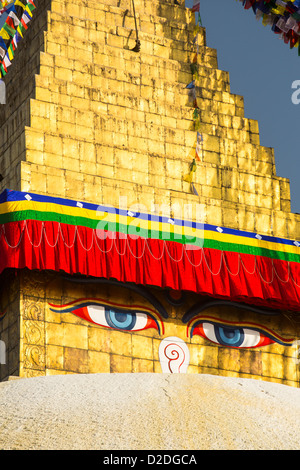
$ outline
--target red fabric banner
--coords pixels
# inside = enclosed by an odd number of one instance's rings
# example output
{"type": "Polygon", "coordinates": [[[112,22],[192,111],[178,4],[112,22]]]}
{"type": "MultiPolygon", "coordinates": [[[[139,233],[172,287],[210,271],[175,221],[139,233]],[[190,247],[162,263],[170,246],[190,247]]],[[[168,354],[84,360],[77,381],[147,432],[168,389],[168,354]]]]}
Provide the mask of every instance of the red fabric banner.
{"type": "Polygon", "coordinates": [[[224,299],[280,309],[300,311],[300,276],[299,263],[276,260],[265,257],[206,248],[195,250],[187,249],[186,245],[179,243],[154,239],[127,237],[121,234],[113,234],[114,238],[105,237],[103,233],[89,228],[64,224],[55,222],[26,220],[2,225],[0,235],[0,272],[8,268],[62,271],[66,273],[116,279],[120,281],[180,290],[192,291],[200,294],[224,299]]]}

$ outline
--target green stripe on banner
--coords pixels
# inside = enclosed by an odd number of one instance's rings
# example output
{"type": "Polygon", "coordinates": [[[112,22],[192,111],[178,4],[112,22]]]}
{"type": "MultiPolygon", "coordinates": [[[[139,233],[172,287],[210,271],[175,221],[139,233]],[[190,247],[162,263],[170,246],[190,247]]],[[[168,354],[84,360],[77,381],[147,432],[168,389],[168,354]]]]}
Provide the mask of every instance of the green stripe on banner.
{"type": "Polygon", "coordinates": [[[35,210],[27,210],[23,211],[17,211],[1,214],[0,215],[0,224],[29,220],[48,221],[60,223],[75,226],[79,226],[119,233],[139,236],[145,238],[149,238],[172,241],[185,244],[188,243],[198,246],[202,246],[202,238],[199,238],[188,236],[150,229],[145,229],[135,225],[128,225],[110,221],[103,219],[93,219],[84,217],[61,214],[54,212],[39,212],[35,210]]]}
{"type": "Polygon", "coordinates": [[[47,213],[30,210],[25,211],[16,211],[0,215],[0,224],[3,224],[11,222],[30,220],[47,221],[59,222],[70,225],[78,226],[83,226],[91,228],[96,230],[99,220],[95,220],[88,218],[61,214],[53,212],[47,212],[47,213]]]}
{"type": "Polygon", "coordinates": [[[225,242],[219,242],[214,240],[210,240],[205,238],[204,241],[204,248],[218,249],[223,251],[240,253],[253,255],[266,257],[285,261],[296,262],[300,262],[300,255],[292,253],[288,253],[283,251],[271,250],[265,248],[246,245],[237,244],[225,242]]]}

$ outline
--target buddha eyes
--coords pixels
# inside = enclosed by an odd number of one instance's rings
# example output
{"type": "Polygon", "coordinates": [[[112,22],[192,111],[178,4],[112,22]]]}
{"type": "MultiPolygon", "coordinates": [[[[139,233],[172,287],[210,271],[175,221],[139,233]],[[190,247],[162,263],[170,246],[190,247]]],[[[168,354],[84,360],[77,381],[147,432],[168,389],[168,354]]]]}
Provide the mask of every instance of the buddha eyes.
{"type": "Polygon", "coordinates": [[[154,328],[160,333],[163,331],[163,324],[157,313],[143,310],[137,306],[129,308],[123,307],[124,306],[107,305],[98,301],[86,301],[84,302],[76,302],[72,305],[59,306],[51,305],[51,310],[55,312],[65,313],[69,312],[74,314],[82,319],[94,324],[105,327],[122,331],[139,331],[154,328]]]}
{"type": "MultiPolygon", "coordinates": [[[[80,299],[67,305],[54,305],[50,304],[50,309],[54,312],[61,313],[65,313],[69,312],[93,324],[111,329],[130,332],[151,329],[156,329],[159,335],[164,335],[164,322],[155,310],[147,307],[135,305],[128,306],[109,302],[101,299],[80,299]]],[[[294,339],[285,339],[281,337],[276,333],[262,326],[252,323],[235,323],[201,314],[196,316],[187,323],[187,336],[191,339],[195,336],[199,336],[213,343],[224,347],[237,348],[256,348],[276,343],[286,346],[291,346],[294,339]]]]}
{"type": "Polygon", "coordinates": [[[158,322],[150,313],[129,311],[125,309],[119,309],[106,306],[96,305],[91,305],[75,311],[73,312],[75,314],[98,325],[125,331],[141,331],[150,328],[154,328],[160,330],[158,322]]]}
{"type": "Polygon", "coordinates": [[[262,333],[256,330],[237,326],[220,325],[206,322],[203,322],[194,327],[192,335],[198,335],[215,343],[226,347],[245,348],[253,348],[267,345],[275,342],[274,340],[262,333]]]}

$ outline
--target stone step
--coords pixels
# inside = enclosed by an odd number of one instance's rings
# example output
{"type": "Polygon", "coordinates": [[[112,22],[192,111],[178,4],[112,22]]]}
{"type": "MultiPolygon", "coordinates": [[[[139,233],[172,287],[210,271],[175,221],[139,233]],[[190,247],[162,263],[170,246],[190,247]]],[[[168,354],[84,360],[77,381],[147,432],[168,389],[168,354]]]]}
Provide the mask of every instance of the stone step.
{"type": "MultiPolygon", "coordinates": [[[[122,182],[133,185],[138,184],[142,181],[144,190],[147,194],[147,188],[151,191],[164,190],[189,192],[189,185],[183,181],[183,177],[189,170],[190,162],[159,156],[155,154],[144,153],[119,146],[112,146],[79,142],[70,138],[58,138],[57,134],[43,133],[42,138],[44,142],[44,148],[39,153],[31,149],[28,143],[27,148],[27,163],[32,165],[31,173],[40,170],[37,174],[42,189],[47,178],[46,173],[63,179],[67,189],[69,185],[69,180],[77,181],[87,189],[92,180],[94,185],[102,188],[104,202],[107,186],[117,186],[122,182]],[[73,158],[75,147],[81,154],[82,158],[73,158]],[[61,155],[55,154],[53,149],[61,145],[61,155]],[[84,145],[89,147],[89,161],[84,151],[84,145]],[[59,161],[59,168],[55,165],[59,161]]],[[[266,209],[281,210],[280,197],[284,195],[281,179],[263,175],[254,175],[237,169],[223,168],[203,162],[198,162],[194,181],[201,196],[218,200],[222,200],[222,204],[235,202],[246,206],[266,209]]],[[[29,129],[31,134],[36,133],[35,129],[29,129]]],[[[79,186],[76,194],[82,194],[79,186]]],[[[66,197],[71,196],[67,192],[66,197]]],[[[204,199],[200,200],[204,203],[204,199]]]]}
{"type": "MultiPolygon", "coordinates": [[[[175,5],[173,0],[134,0],[136,15],[145,14],[151,16],[166,18],[167,20],[185,24],[194,23],[194,16],[189,9],[185,8],[184,4],[180,5],[175,5]]],[[[90,0],[55,0],[62,6],[54,5],[56,10],[60,8],[67,14],[85,18],[90,15],[92,19],[97,19],[98,11],[111,8],[111,9],[128,10],[133,13],[132,0],[108,0],[104,1],[90,0]]]]}
{"type": "MultiPolygon", "coordinates": [[[[196,135],[191,111],[184,107],[180,109],[174,105],[158,104],[146,99],[122,95],[101,90],[98,95],[94,90],[85,89],[86,94],[90,93],[91,99],[84,99],[82,87],[78,90],[73,84],[69,84],[66,94],[62,93],[62,89],[54,91],[39,86],[37,81],[36,99],[42,103],[50,103],[52,111],[56,116],[59,108],[59,115],[64,117],[63,121],[67,122],[69,117],[71,123],[76,112],[90,116],[92,112],[95,118],[100,117],[108,122],[114,116],[119,117],[127,122],[131,121],[142,124],[147,123],[167,128],[179,134],[183,131],[190,132],[191,140],[196,135]]],[[[255,121],[225,114],[216,119],[216,113],[212,113],[207,109],[199,113],[201,119],[200,132],[235,142],[248,142],[254,145],[259,145],[259,136],[257,122],[255,121]]],[[[60,82],[56,82],[58,87],[60,82]]]]}
{"type": "MultiPolygon", "coordinates": [[[[181,72],[176,67],[172,68],[157,67],[157,64],[149,62],[135,62],[135,67],[130,67],[132,60],[127,65],[122,57],[116,57],[110,56],[110,60],[107,60],[105,64],[102,58],[108,55],[104,53],[100,55],[94,52],[90,55],[91,61],[87,63],[80,59],[76,59],[45,53],[41,53],[40,62],[40,75],[46,75],[46,71],[52,77],[64,80],[72,81],[76,85],[88,86],[96,89],[100,87],[106,89],[117,90],[123,93],[137,93],[136,87],[154,88],[180,96],[184,97],[183,101],[184,105],[187,103],[186,96],[191,93],[186,87],[192,77],[191,75],[183,76],[181,72]],[[180,77],[187,79],[183,82],[180,77]],[[126,67],[120,67],[122,63],[126,67]]],[[[221,72],[216,70],[210,75],[202,67],[200,71],[203,73],[196,82],[197,95],[201,98],[206,99],[212,99],[226,103],[236,104],[242,108],[243,106],[243,100],[238,100],[235,95],[227,92],[228,84],[226,81],[227,76],[221,72]]],[[[163,99],[168,102],[168,95],[163,99]]],[[[174,100],[173,95],[170,99],[174,100]]]]}
{"type": "MultiPolygon", "coordinates": [[[[109,145],[112,141],[114,145],[131,146],[136,151],[147,151],[160,155],[164,155],[167,145],[182,159],[189,158],[195,144],[196,134],[193,128],[193,124],[188,115],[165,116],[156,108],[152,113],[150,109],[145,109],[146,101],[139,101],[144,104],[139,109],[137,100],[128,99],[127,106],[120,106],[119,97],[117,93],[114,101],[111,94],[107,94],[101,91],[102,100],[97,104],[94,99],[86,100],[87,107],[81,105],[86,101],[75,95],[73,85],[69,83],[69,90],[74,97],[70,98],[70,93],[65,95],[68,105],[64,104],[64,95],[57,92],[56,96],[62,99],[56,103],[54,93],[52,97],[52,103],[48,103],[51,98],[47,97],[47,101],[31,100],[31,125],[35,130],[58,132],[69,137],[75,136],[79,139],[109,145]]],[[[205,120],[211,114],[206,112],[202,117],[201,130],[204,137],[203,150],[207,161],[221,164],[220,155],[224,155],[222,164],[234,166],[234,160],[236,153],[240,153],[244,162],[248,162],[246,168],[253,172],[254,166],[253,160],[258,159],[258,145],[259,137],[252,128],[253,121],[242,119],[234,123],[232,128],[228,127],[232,122],[221,122],[221,117],[216,126],[205,120]],[[245,153],[245,149],[248,144],[250,150],[245,153]],[[241,155],[242,149],[245,155],[241,155]]],[[[269,173],[273,171],[272,159],[267,159],[269,173]]],[[[37,85],[37,96],[43,98],[43,90],[37,85]]]]}
{"type": "MultiPolygon", "coordinates": [[[[178,81],[188,84],[191,78],[190,64],[196,52],[189,50],[179,49],[169,46],[167,39],[159,40],[154,36],[142,35],[143,46],[142,61],[145,56],[149,56],[151,62],[159,56],[158,65],[162,58],[166,60],[170,59],[176,61],[170,66],[165,62],[163,65],[173,69],[179,68],[178,81]]],[[[127,50],[135,45],[135,39],[130,39],[126,28],[117,27],[113,28],[102,25],[99,27],[101,31],[94,31],[97,37],[93,36],[93,39],[102,39],[102,43],[106,43],[110,48],[115,47],[116,51],[104,49],[102,45],[97,43],[99,56],[104,64],[110,61],[113,54],[114,59],[122,55],[120,51],[127,50]]],[[[63,30],[65,26],[61,19],[61,15],[58,15],[60,21],[56,22],[57,27],[52,25],[55,33],[51,32],[47,33],[48,52],[56,54],[58,50],[60,56],[67,54],[63,49],[70,45],[71,37],[69,33],[69,42],[61,43],[61,38],[60,29],[63,30]]],[[[206,68],[217,68],[217,55],[215,50],[204,46],[199,46],[198,63],[200,68],[205,67],[205,69],[199,71],[201,75],[211,75],[206,68]]],[[[93,50],[96,52],[95,43],[89,45],[87,40],[82,40],[82,34],[78,34],[78,30],[72,44],[75,59],[79,54],[83,60],[94,61],[93,50]]],[[[218,71],[219,79],[226,81],[226,85],[221,84],[221,87],[214,83],[214,88],[230,91],[229,76],[228,72],[218,71]]],[[[131,64],[131,69],[135,70],[141,57],[133,53],[130,58],[135,64],[131,64]]],[[[68,56],[70,56],[70,52],[68,49],[68,56]]]]}
{"type": "MultiPolygon", "coordinates": [[[[65,58],[77,61],[81,61],[83,68],[87,64],[91,65],[108,66],[128,71],[133,74],[142,74],[145,76],[152,76],[155,78],[167,78],[171,82],[178,82],[187,85],[192,80],[192,76],[189,63],[180,63],[176,60],[162,58],[148,54],[139,55],[127,49],[122,49],[113,45],[109,45],[90,43],[83,40],[68,38],[61,39],[59,35],[47,32],[45,44],[45,51],[51,55],[58,57],[55,65],[59,66],[65,58]]],[[[201,82],[201,87],[205,87],[220,91],[230,92],[229,73],[213,68],[212,69],[201,59],[206,57],[209,64],[211,58],[204,50],[203,54],[199,54],[199,74],[201,82]]]]}
{"type": "MultiPolygon", "coordinates": [[[[150,115],[145,121],[138,121],[134,119],[134,112],[131,119],[116,116],[98,112],[76,109],[72,107],[51,104],[36,100],[31,100],[31,127],[42,130],[48,120],[47,129],[58,132],[62,135],[66,135],[70,136],[75,135],[86,140],[100,142],[98,137],[99,131],[104,143],[110,142],[112,134],[116,133],[120,136],[119,140],[126,142],[128,137],[132,137],[137,138],[135,150],[147,140],[154,141],[151,152],[164,153],[164,144],[168,143],[182,146],[182,153],[188,153],[195,143],[196,137],[195,131],[190,129],[180,129],[168,126],[166,121],[159,123],[159,119],[154,119],[154,115],[150,115]]],[[[249,130],[239,129],[230,129],[226,127],[220,127],[216,133],[204,134],[205,124],[201,130],[203,134],[204,140],[203,146],[204,150],[220,153],[220,139],[251,144],[258,144],[252,140],[252,135],[249,130]]],[[[206,129],[211,130],[207,124],[206,129]]]]}
{"type": "MultiPolygon", "coordinates": [[[[118,132],[120,128],[112,118],[111,121],[105,124],[107,126],[97,130],[101,132],[111,127],[110,133],[105,132],[106,138],[102,141],[99,139],[88,139],[82,135],[77,136],[73,135],[55,134],[48,129],[27,128],[26,135],[31,134],[38,136],[36,139],[30,138],[26,140],[26,146],[29,142],[29,148],[36,152],[46,152],[45,154],[55,154],[61,159],[63,156],[75,161],[74,159],[82,159],[90,162],[90,155],[86,155],[82,150],[81,145],[86,146],[112,149],[109,152],[105,151],[101,157],[106,165],[112,164],[110,158],[106,159],[106,156],[115,148],[133,155],[135,154],[142,155],[143,159],[148,158],[149,162],[154,158],[178,160],[177,152],[181,149],[182,154],[181,161],[188,165],[191,161],[194,155],[194,149],[186,145],[175,143],[171,144],[168,140],[173,140],[171,131],[167,135],[164,144],[170,150],[166,153],[159,153],[159,149],[155,152],[149,153],[147,145],[140,146],[136,147],[135,151],[127,146],[127,139],[122,132],[118,132]],[[51,146],[45,142],[45,135],[53,135],[52,141],[55,143],[51,146]],[[66,150],[63,144],[65,141],[68,145],[66,150]]],[[[201,152],[201,164],[216,166],[223,168],[228,172],[238,170],[247,173],[266,176],[275,175],[274,169],[274,155],[272,149],[241,142],[235,142],[226,137],[213,140],[210,135],[203,133],[204,139],[203,152],[201,152]],[[216,149],[216,145],[219,145],[219,152],[211,151],[216,149]],[[214,155],[218,158],[215,160],[208,158],[214,155]]],[[[148,129],[155,129],[153,122],[147,120],[146,124],[148,129]]],[[[129,120],[128,129],[134,129],[135,122],[129,120]]],[[[186,133],[186,138],[190,138],[193,144],[192,136],[186,133]]],[[[74,119],[76,127],[76,114],[74,119]]],[[[64,125],[60,127],[64,131],[64,125]]],[[[40,160],[41,155],[37,156],[40,160]]],[[[73,165],[73,170],[76,166],[77,165],[73,165]]],[[[153,145],[153,142],[148,143],[153,145]]]]}
{"type": "MultiPolygon", "coordinates": [[[[165,80],[183,87],[188,85],[192,79],[192,77],[189,67],[180,68],[177,62],[163,59],[154,58],[150,56],[143,55],[142,59],[136,56],[133,52],[119,49],[112,46],[105,46],[102,48],[95,47],[87,52],[82,52],[76,48],[76,42],[69,41],[69,47],[64,47],[58,48],[55,38],[49,36],[46,42],[45,49],[50,56],[56,57],[55,62],[56,67],[64,68],[67,60],[75,61],[74,66],[78,67],[86,71],[87,67],[100,69],[108,67],[116,69],[121,77],[123,70],[133,76],[139,77],[147,83],[151,81],[151,76],[155,80],[165,80]],[[57,55],[57,49],[61,51],[57,55]]],[[[197,86],[213,91],[222,92],[230,94],[230,88],[229,77],[227,73],[216,69],[210,69],[204,66],[199,69],[199,79],[197,86]]],[[[239,107],[243,107],[243,99],[241,98],[239,107]]],[[[53,67],[52,62],[48,66],[53,67]]]]}
{"type": "MultiPolygon", "coordinates": [[[[59,106],[66,106],[71,108],[74,113],[77,107],[80,111],[91,111],[105,116],[109,113],[120,113],[119,108],[123,111],[122,115],[128,119],[130,115],[136,121],[143,120],[143,112],[150,122],[154,122],[161,125],[163,120],[169,123],[168,128],[189,130],[193,129],[193,109],[189,105],[188,91],[178,85],[175,87],[167,82],[159,81],[159,87],[143,86],[139,77],[131,78],[131,83],[115,79],[110,79],[106,77],[110,73],[114,76],[117,71],[109,68],[104,70],[95,87],[85,79],[85,83],[80,82],[76,84],[75,80],[66,82],[61,76],[51,78],[48,71],[46,78],[41,75],[36,77],[36,96],[38,100],[49,102],[59,106]]],[[[234,95],[221,94],[218,98],[216,91],[210,99],[202,98],[198,99],[198,105],[201,112],[201,132],[209,131],[212,135],[218,131],[215,125],[221,125],[221,135],[223,128],[233,127],[227,131],[238,139],[239,130],[250,132],[253,143],[259,143],[258,128],[256,121],[245,119],[236,115],[235,111],[239,109],[234,101],[234,95]],[[232,116],[228,115],[228,110],[232,111],[232,116]],[[223,97],[223,101],[217,101],[223,97]]],[[[58,69],[53,67],[54,74],[58,69]]],[[[123,77],[127,74],[122,72],[123,77]]],[[[43,65],[40,70],[43,72],[43,65]]]]}
{"type": "MultiPolygon", "coordinates": [[[[97,8],[90,8],[90,3],[87,7],[79,5],[80,2],[72,3],[66,3],[59,0],[53,0],[51,10],[53,12],[68,17],[84,20],[90,20],[94,22],[100,22],[114,26],[120,26],[135,30],[135,20],[133,12],[127,2],[126,7],[122,8],[98,2],[97,8]]],[[[148,10],[146,14],[141,12],[136,13],[137,25],[139,31],[176,40],[183,42],[187,42],[193,39],[193,33],[194,23],[180,23],[177,19],[173,21],[164,17],[149,15],[148,10]]],[[[200,34],[205,40],[205,29],[202,27],[200,34]]]]}
{"type": "MultiPolygon", "coordinates": [[[[100,21],[102,22],[95,22],[91,20],[84,20],[73,17],[67,17],[54,12],[49,15],[48,31],[60,36],[64,34],[66,37],[70,37],[81,40],[82,39],[92,42],[107,44],[124,49],[132,48],[135,44],[136,34],[134,30],[120,25],[115,26],[110,22],[100,21]]],[[[184,38],[184,41],[170,39],[141,31],[139,31],[139,38],[142,44],[141,53],[162,57],[166,59],[171,59],[189,63],[194,55],[192,41],[192,35],[190,38],[184,38]]],[[[214,54],[214,59],[211,66],[217,68],[217,60],[216,53],[209,54],[211,61],[214,54]]],[[[199,47],[204,45],[203,37],[199,34],[199,47]]],[[[207,53],[210,48],[205,48],[207,53]]]]}
{"type": "MultiPolygon", "coordinates": [[[[135,182],[142,176],[142,180],[145,184],[149,184],[147,173],[152,177],[157,175],[157,181],[162,181],[167,178],[178,179],[177,187],[182,184],[182,176],[188,172],[190,161],[173,158],[171,154],[162,156],[129,148],[124,148],[120,145],[97,144],[91,143],[40,131],[30,128],[26,128],[26,146],[28,154],[28,161],[48,167],[55,167],[58,160],[62,169],[74,172],[80,172],[105,178],[116,178],[130,181],[134,173],[138,172],[135,182]],[[39,150],[35,147],[39,141],[39,150]]],[[[277,195],[281,192],[281,179],[262,174],[254,174],[236,168],[222,167],[203,161],[197,163],[197,172],[195,181],[204,185],[213,187],[227,193],[231,190],[247,192],[252,195],[270,194],[277,195]]],[[[265,202],[261,201],[260,207],[265,207],[265,202]]],[[[278,198],[274,196],[277,204],[278,198]]]]}

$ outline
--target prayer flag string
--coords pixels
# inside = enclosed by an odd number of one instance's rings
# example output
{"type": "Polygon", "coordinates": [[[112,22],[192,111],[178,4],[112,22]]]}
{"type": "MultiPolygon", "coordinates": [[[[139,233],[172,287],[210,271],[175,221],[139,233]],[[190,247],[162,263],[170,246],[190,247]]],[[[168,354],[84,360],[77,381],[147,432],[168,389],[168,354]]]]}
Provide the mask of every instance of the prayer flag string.
{"type": "Polygon", "coordinates": [[[189,91],[189,97],[192,103],[193,109],[193,120],[194,122],[193,127],[196,132],[197,130],[196,139],[195,154],[189,168],[189,172],[183,178],[184,181],[190,183],[191,192],[196,195],[199,196],[199,195],[195,186],[193,180],[197,167],[197,161],[201,161],[203,150],[203,136],[200,131],[200,110],[198,106],[196,90],[196,82],[199,80],[198,65],[199,45],[198,36],[201,30],[202,24],[200,13],[200,0],[194,0],[194,2],[191,11],[198,15],[193,32],[194,36],[193,41],[193,45],[197,47],[190,66],[192,76],[192,80],[186,87],[189,91]]]}
{"type": "Polygon", "coordinates": [[[292,0],[288,1],[278,0],[235,0],[242,2],[244,9],[252,9],[258,21],[262,19],[263,26],[270,25],[273,32],[279,36],[285,43],[290,45],[290,49],[297,47],[298,49],[298,55],[300,55],[300,0],[292,0]]]}

